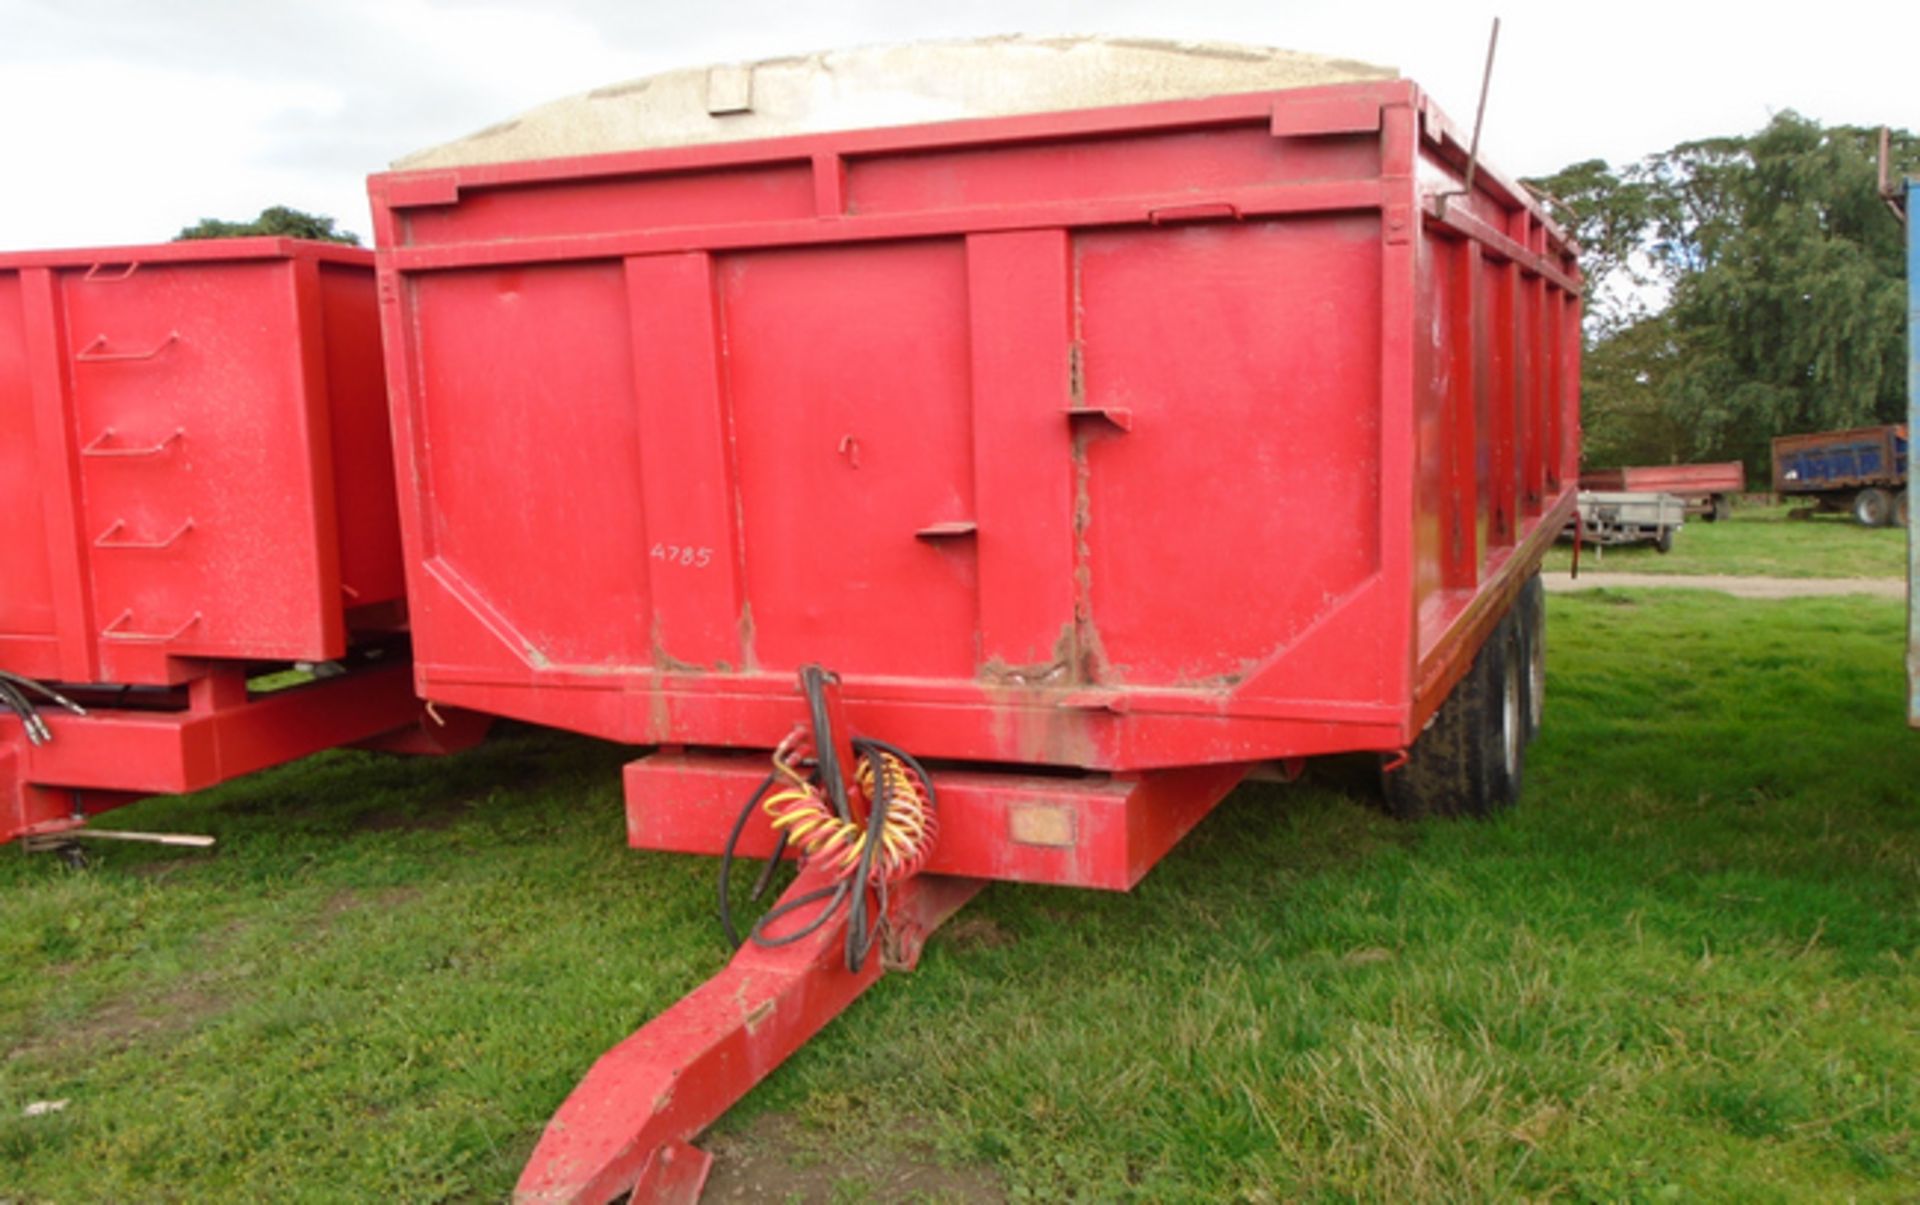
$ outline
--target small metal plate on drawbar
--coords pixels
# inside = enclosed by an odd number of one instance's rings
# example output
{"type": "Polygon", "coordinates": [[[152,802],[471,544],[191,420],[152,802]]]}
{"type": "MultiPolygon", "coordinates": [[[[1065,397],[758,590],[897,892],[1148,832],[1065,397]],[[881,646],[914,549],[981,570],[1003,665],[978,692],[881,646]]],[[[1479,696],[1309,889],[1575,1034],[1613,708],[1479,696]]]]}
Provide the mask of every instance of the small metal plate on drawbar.
{"type": "Polygon", "coordinates": [[[1073,847],[1077,842],[1077,818],[1074,809],[1065,806],[1038,804],[1015,804],[1008,809],[1010,841],[1021,844],[1052,847],[1073,847]]]}

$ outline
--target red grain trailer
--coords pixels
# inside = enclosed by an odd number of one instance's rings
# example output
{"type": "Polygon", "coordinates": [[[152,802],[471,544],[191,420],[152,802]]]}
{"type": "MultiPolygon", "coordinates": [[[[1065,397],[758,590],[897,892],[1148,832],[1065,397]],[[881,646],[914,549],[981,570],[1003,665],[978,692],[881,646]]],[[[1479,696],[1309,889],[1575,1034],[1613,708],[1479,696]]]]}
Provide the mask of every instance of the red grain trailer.
{"type": "Polygon", "coordinates": [[[926,934],[988,879],[1127,889],[1253,768],[1336,752],[1378,751],[1399,811],[1481,812],[1512,801],[1540,697],[1540,557],[1572,513],[1578,473],[1579,279],[1573,249],[1523,189],[1468,159],[1465,141],[1415,85],[1390,81],[523,162],[431,166],[372,178],[419,688],[430,699],[656,748],[625,774],[632,845],[709,854],[808,855],[800,876],[723,973],[604,1057],[553,1120],[520,1185],[527,1199],[603,1200],[697,1191],[707,1160],[686,1141],[889,966],[911,966],[926,934]]]}
{"type": "Polygon", "coordinates": [[[384,738],[403,747],[433,748],[434,741],[404,735],[421,717],[405,655],[403,585],[371,254],[356,248],[264,238],[0,255],[0,675],[0,840],[72,830],[92,814],[152,794],[191,791],[329,747],[384,738]],[[325,667],[312,683],[267,691],[268,675],[302,662],[325,667]]]}

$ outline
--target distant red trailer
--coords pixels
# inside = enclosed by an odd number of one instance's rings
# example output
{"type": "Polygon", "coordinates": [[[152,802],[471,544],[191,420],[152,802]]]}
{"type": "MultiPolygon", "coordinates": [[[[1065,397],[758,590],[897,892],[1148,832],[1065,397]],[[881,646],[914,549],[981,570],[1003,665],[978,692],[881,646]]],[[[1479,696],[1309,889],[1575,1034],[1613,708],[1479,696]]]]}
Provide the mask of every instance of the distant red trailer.
{"type": "MultiPolygon", "coordinates": [[[[1575,507],[1581,288],[1573,249],[1522,189],[1480,165],[1469,193],[1466,143],[1413,84],[1396,81],[532,162],[435,168],[372,178],[419,683],[427,698],[658,748],[626,775],[633,845],[714,854],[795,852],[765,810],[741,807],[779,745],[784,768],[813,767],[815,792],[873,796],[852,770],[886,766],[881,743],[932,761],[940,825],[921,869],[878,903],[895,961],[910,966],[923,935],[985,879],[1126,888],[1258,763],[1377,750],[1393,765],[1388,796],[1406,810],[1482,810],[1511,801],[1540,695],[1540,559],[1575,507]]],[[[528,1198],[589,1200],[698,1182],[705,1159],[683,1143],[879,973],[879,960],[839,962],[846,915],[791,946],[744,949],[730,970],[605,1058],[556,1119],[521,1185],[528,1198]]],[[[834,889],[822,854],[787,897],[834,889]]]]}
{"type": "Polygon", "coordinates": [[[1582,471],[1579,481],[1581,489],[1590,491],[1671,494],[1686,501],[1688,513],[1713,521],[1727,518],[1731,512],[1733,497],[1746,491],[1745,466],[1741,461],[1689,464],[1633,466],[1582,471]]]}
{"type": "Polygon", "coordinates": [[[402,642],[402,576],[371,255],[360,249],[265,238],[0,255],[0,539],[7,570],[0,582],[0,688],[25,705],[0,708],[0,841],[76,828],[89,815],[149,794],[190,791],[322,749],[403,732],[420,718],[402,642]],[[265,694],[248,683],[294,663],[327,663],[324,681],[265,694]]]}

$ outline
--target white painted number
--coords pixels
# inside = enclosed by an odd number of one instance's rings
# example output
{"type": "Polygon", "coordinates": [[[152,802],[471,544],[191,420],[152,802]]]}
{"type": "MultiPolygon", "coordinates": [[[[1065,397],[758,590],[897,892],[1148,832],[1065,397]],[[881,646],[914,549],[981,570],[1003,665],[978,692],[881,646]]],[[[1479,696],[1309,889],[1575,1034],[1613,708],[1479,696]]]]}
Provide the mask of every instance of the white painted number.
{"type": "Polygon", "coordinates": [[[711,547],[680,546],[672,544],[656,543],[652,548],[650,554],[651,558],[667,564],[698,569],[705,569],[711,565],[714,551],[711,547]]]}

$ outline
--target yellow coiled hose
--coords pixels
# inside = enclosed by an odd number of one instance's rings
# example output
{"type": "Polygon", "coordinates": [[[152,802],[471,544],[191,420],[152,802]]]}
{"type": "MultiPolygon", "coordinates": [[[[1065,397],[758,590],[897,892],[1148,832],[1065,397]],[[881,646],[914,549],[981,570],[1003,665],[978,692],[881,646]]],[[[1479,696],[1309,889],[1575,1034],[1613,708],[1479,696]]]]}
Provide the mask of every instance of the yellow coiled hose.
{"type": "Polygon", "coordinates": [[[883,750],[861,753],[855,767],[855,815],[845,820],[836,815],[826,794],[799,771],[803,750],[791,739],[774,753],[774,766],[782,785],[766,795],[762,805],[774,828],[810,860],[828,868],[840,879],[855,875],[869,842],[869,818],[876,799],[885,798],[886,808],[868,878],[871,884],[898,882],[923,868],[937,837],[937,822],[926,783],[899,758],[883,750]]]}

